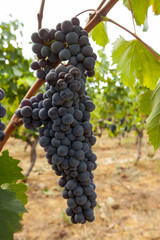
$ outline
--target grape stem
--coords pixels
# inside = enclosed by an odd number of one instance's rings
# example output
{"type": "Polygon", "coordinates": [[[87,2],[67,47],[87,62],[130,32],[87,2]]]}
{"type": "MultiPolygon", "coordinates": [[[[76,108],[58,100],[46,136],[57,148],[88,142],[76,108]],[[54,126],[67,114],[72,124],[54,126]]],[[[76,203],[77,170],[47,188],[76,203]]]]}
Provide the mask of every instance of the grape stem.
{"type": "Polygon", "coordinates": [[[85,10],[77,14],[75,17],[77,17],[82,14],[86,12],[91,11],[95,12],[97,10],[93,9],[88,9],[86,10],[85,10]]]}
{"type": "Polygon", "coordinates": [[[99,6],[98,5],[97,11],[100,10],[106,1],[107,0],[102,0],[102,1],[99,6]]]}
{"type": "Polygon", "coordinates": [[[45,0],[42,0],[41,3],[40,9],[38,15],[37,13],[38,25],[38,30],[43,27],[42,26],[43,12],[44,8],[45,0]]]}
{"type": "MultiPolygon", "coordinates": [[[[101,17],[106,15],[118,1],[119,0],[109,0],[103,8],[97,11],[95,15],[87,24],[85,28],[86,31],[89,32],[100,22],[102,21],[101,17]]],[[[14,114],[11,119],[5,131],[5,133],[6,137],[5,137],[4,141],[1,142],[0,150],[1,152],[3,148],[6,143],[14,131],[23,124],[21,119],[18,119],[14,114]]],[[[36,94],[40,87],[44,84],[45,80],[43,80],[37,79],[33,85],[29,90],[27,94],[26,94],[24,98],[28,98],[29,99],[36,94]]],[[[38,19],[38,28],[41,28],[43,13],[44,6],[45,0],[42,0],[39,14],[37,15],[38,19]]],[[[55,67],[60,63],[58,62],[55,67]]],[[[19,107],[21,107],[20,105],[19,107]]]]}
{"type": "Polygon", "coordinates": [[[133,36],[147,48],[158,61],[160,61],[160,58],[152,48],[148,45],[134,33],[129,30],[116,22],[113,20],[109,18],[105,17],[101,18],[104,20],[102,21],[106,21],[110,22],[126,31],[133,36]]]}
{"type": "Polygon", "coordinates": [[[128,0],[129,5],[132,17],[133,26],[134,30],[135,35],[136,33],[136,29],[135,24],[133,11],[132,7],[131,2],[132,1],[128,0]]]}

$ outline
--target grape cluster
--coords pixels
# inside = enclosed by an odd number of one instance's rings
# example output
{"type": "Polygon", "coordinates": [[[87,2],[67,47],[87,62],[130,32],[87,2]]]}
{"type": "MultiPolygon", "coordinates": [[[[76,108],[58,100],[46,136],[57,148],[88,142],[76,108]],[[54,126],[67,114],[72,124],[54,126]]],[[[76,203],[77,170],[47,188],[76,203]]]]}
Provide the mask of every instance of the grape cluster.
{"type": "Polygon", "coordinates": [[[40,93],[30,99],[24,99],[21,103],[22,108],[16,110],[16,116],[22,118],[25,126],[30,129],[39,127],[39,142],[46,152],[46,157],[51,165],[56,175],[61,176],[59,180],[59,185],[64,188],[62,195],[67,201],[66,215],[71,216],[71,221],[74,223],[85,223],[86,220],[90,222],[94,221],[94,214],[93,209],[97,204],[96,199],[97,195],[95,191],[95,185],[93,181],[94,176],[92,172],[97,166],[96,161],[97,157],[92,151],[91,147],[95,144],[96,140],[95,136],[93,136],[92,125],[89,121],[90,119],[90,114],[96,107],[87,94],[85,87],[86,77],[80,70],[72,65],[65,66],[60,64],[56,69],[52,69],[46,76],[46,82],[45,89],[46,91],[43,95],[40,93]],[[39,121],[36,126],[35,121],[39,121]]]}
{"type": "Polygon", "coordinates": [[[63,22],[58,24],[55,29],[51,29],[49,30],[45,28],[41,28],[38,32],[34,32],[31,37],[33,43],[32,49],[35,54],[37,54],[39,61],[35,61],[31,63],[31,67],[33,70],[37,70],[36,74],[39,79],[44,79],[47,73],[55,66],[58,61],[67,61],[69,65],[73,65],[79,68],[83,74],[84,73],[91,78],[95,74],[94,67],[96,58],[96,54],[94,53],[92,48],[90,45],[87,31],[83,30],[80,26],[80,22],[78,18],[72,18],[70,22],[67,20],[63,22]]]}
{"type": "MultiPolygon", "coordinates": [[[[6,112],[5,106],[4,108],[1,104],[1,101],[4,99],[5,95],[5,94],[4,90],[0,88],[0,117],[1,118],[2,118],[5,116],[6,112]]],[[[0,120],[0,145],[1,143],[5,138],[5,135],[4,130],[6,126],[5,125],[1,120],[1,119],[0,120]]]]}
{"type": "Polygon", "coordinates": [[[39,143],[44,148],[48,162],[52,167],[56,175],[61,176],[59,180],[59,186],[64,187],[62,194],[63,198],[67,199],[66,215],[71,216],[72,223],[78,223],[93,222],[95,218],[93,210],[97,204],[97,195],[95,191],[94,176],[92,172],[97,166],[96,161],[97,157],[92,151],[92,146],[95,144],[96,140],[92,130],[92,125],[90,122],[90,113],[96,108],[85,90],[86,77],[95,75],[94,67],[96,56],[88,40],[88,33],[80,27],[80,22],[76,17],[69,21],[65,21],[57,25],[55,29],[40,29],[38,33],[33,33],[31,38],[34,43],[32,50],[36,53],[39,60],[31,63],[32,69],[37,70],[37,77],[46,81],[44,94],[40,93],[30,99],[24,99],[21,103],[21,108],[17,109],[16,116],[23,119],[24,125],[27,129],[38,129],[39,133],[39,143]],[[61,64],[56,68],[54,68],[58,61],[67,61],[67,65],[61,64]]]}

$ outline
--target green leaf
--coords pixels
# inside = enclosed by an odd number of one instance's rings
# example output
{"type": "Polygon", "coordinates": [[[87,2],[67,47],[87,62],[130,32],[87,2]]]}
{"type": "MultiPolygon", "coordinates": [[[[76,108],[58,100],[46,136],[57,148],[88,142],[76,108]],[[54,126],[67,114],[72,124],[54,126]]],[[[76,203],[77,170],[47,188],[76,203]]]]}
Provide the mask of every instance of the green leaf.
{"type": "Polygon", "coordinates": [[[27,190],[27,186],[23,183],[16,183],[17,181],[25,178],[25,176],[21,173],[22,169],[18,166],[19,160],[11,158],[7,150],[1,153],[3,154],[0,157],[0,235],[1,239],[5,240],[9,240],[13,239],[13,234],[21,229],[21,225],[19,221],[22,219],[22,214],[27,211],[24,206],[27,202],[27,195],[26,197],[25,193],[27,190]]]}
{"type": "Polygon", "coordinates": [[[146,114],[149,115],[152,109],[151,101],[150,101],[152,97],[152,92],[151,90],[147,90],[147,91],[140,95],[139,102],[140,103],[139,108],[140,113],[146,115],[146,114]]]}
{"type": "Polygon", "coordinates": [[[2,151],[2,156],[0,156],[0,185],[4,184],[5,183],[15,183],[20,179],[25,179],[25,177],[21,172],[22,170],[23,169],[16,165],[18,165],[20,161],[9,156],[9,154],[7,150],[3,152],[2,151]]]}
{"type": "Polygon", "coordinates": [[[1,239],[6,240],[12,240],[13,238],[13,234],[21,229],[21,226],[19,222],[22,219],[21,216],[26,211],[24,207],[21,202],[15,197],[15,193],[10,191],[4,190],[0,188],[0,235],[1,239]]]}
{"type": "Polygon", "coordinates": [[[158,0],[150,0],[151,2],[152,7],[155,14],[155,15],[159,15],[160,13],[160,1],[158,0]]]}
{"type": "Polygon", "coordinates": [[[104,48],[109,41],[106,28],[106,24],[105,22],[101,22],[97,25],[96,25],[90,33],[91,38],[92,36],[93,41],[97,42],[95,43],[103,47],[104,48]]]}
{"type": "Polygon", "coordinates": [[[16,66],[14,66],[12,67],[14,75],[18,77],[21,77],[23,74],[23,72],[19,70],[16,66]]]}
{"type": "Polygon", "coordinates": [[[149,115],[149,116],[146,121],[146,125],[147,133],[149,137],[149,140],[154,147],[155,150],[157,150],[160,145],[160,96],[160,82],[158,82],[157,87],[153,90],[149,90],[142,94],[139,101],[140,107],[140,111],[142,114],[146,114],[149,115]]]}
{"type": "MultiPolygon", "coordinates": [[[[150,0],[130,0],[134,16],[135,20],[137,24],[137,25],[141,25],[144,24],[145,20],[147,16],[148,9],[150,5],[150,0]]],[[[124,5],[130,10],[129,1],[127,0],[123,0],[124,5]]]]}
{"type": "Polygon", "coordinates": [[[28,187],[23,183],[14,184],[10,184],[6,183],[7,184],[4,184],[1,186],[3,190],[8,190],[12,191],[16,193],[16,198],[21,201],[24,206],[27,202],[27,197],[25,193],[28,189],[28,187]]]}
{"type": "Polygon", "coordinates": [[[136,78],[140,80],[143,85],[151,89],[154,89],[160,77],[160,63],[143,44],[136,40],[127,41],[121,37],[118,37],[120,38],[116,40],[113,45],[113,50],[112,54],[113,64],[117,64],[117,70],[121,77],[121,81],[123,81],[127,86],[132,87],[134,86],[136,79],[136,78]]]}

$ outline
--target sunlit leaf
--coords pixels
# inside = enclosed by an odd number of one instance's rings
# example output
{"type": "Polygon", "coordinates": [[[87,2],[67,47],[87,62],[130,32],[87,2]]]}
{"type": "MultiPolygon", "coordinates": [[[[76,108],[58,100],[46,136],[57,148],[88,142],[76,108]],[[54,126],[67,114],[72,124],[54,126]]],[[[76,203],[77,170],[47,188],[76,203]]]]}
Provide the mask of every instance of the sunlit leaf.
{"type": "Polygon", "coordinates": [[[153,10],[155,14],[155,15],[159,15],[160,13],[160,1],[158,0],[150,0],[153,10]]]}
{"type": "MultiPolygon", "coordinates": [[[[137,25],[141,25],[144,24],[145,20],[147,16],[148,9],[150,5],[150,0],[130,0],[134,16],[134,17],[136,21],[137,25]]],[[[123,0],[124,5],[130,10],[129,1],[127,0],[123,0]]]]}
{"type": "Polygon", "coordinates": [[[160,63],[146,47],[141,43],[137,40],[127,41],[121,37],[114,42],[113,47],[112,57],[114,65],[115,64],[117,64],[117,70],[119,74],[121,77],[121,81],[123,81],[127,86],[132,87],[134,86],[137,77],[137,79],[139,79],[142,84],[147,87],[151,89],[154,89],[160,77],[160,63]]]}
{"type": "Polygon", "coordinates": [[[106,24],[105,22],[101,22],[97,25],[96,25],[90,33],[90,36],[92,36],[92,38],[96,43],[97,44],[103,47],[104,48],[109,41],[107,33],[107,32],[106,28],[107,30],[106,24]]]}

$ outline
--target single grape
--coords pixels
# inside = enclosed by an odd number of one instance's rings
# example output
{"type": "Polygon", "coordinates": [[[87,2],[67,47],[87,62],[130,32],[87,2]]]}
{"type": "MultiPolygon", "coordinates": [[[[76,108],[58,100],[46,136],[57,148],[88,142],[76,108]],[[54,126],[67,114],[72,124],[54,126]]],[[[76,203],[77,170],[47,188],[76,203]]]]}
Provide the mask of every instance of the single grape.
{"type": "Polygon", "coordinates": [[[76,203],[79,205],[84,205],[87,201],[87,197],[86,196],[82,194],[81,196],[77,196],[76,199],[76,203]]]}
{"type": "Polygon", "coordinates": [[[60,51],[64,48],[64,44],[63,43],[59,41],[56,41],[52,43],[51,46],[51,51],[55,54],[59,54],[60,51]]]}
{"type": "Polygon", "coordinates": [[[78,43],[78,35],[74,32],[70,32],[66,34],[66,41],[69,45],[78,43]]]}
{"type": "Polygon", "coordinates": [[[63,49],[59,52],[59,59],[62,61],[68,60],[71,56],[71,54],[69,50],[65,48],[63,49]]]}
{"type": "Polygon", "coordinates": [[[58,182],[59,186],[64,187],[65,186],[67,181],[66,180],[65,178],[61,177],[58,182]]]}
{"type": "Polygon", "coordinates": [[[50,142],[50,138],[44,136],[40,137],[39,142],[39,143],[41,146],[42,147],[46,147],[50,142]]]}
{"type": "Polygon", "coordinates": [[[31,62],[30,66],[33,70],[37,70],[40,69],[40,66],[38,62],[34,61],[32,62],[31,62]]]}
{"type": "Polygon", "coordinates": [[[93,52],[93,50],[91,46],[89,45],[84,46],[81,50],[81,53],[86,57],[92,56],[93,52]]]}
{"type": "Polygon", "coordinates": [[[93,70],[93,69],[95,65],[95,59],[92,57],[86,57],[83,62],[84,67],[88,70],[93,70]]]}
{"type": "Polygon", "coordinates": [[[62,163],[64,160],[64,158],[55,153],[52,157],[52,163],[55,163],[57,165],[62,164],[62,163]]]}
{"type": "Polygon", "coordinates": [[[3,131],[6,127],[4,123],[3,122],[2,123],[0,119],[0,130],[2,130],[3,131]]]}
{"type": "Polygon", "coordinates": [[[73,208],[75,208],[77,205],[75,200],[73,199],[75,198],[69,198],[67,201],[67,203],[68,207],[73,208]]]}
{"type": "Polygon", "coordinates": [[[76,196],[77,197],[82,195],[83,193],[83,188],[81,186],[77,186],[73,191],[74,196],[76,196]]]}
{"type": "Polygon", "coordinates": [[[72,114],[66,113],[62,118],[62,122],[66,125],[70,125],[73,121],[74,119],[72,114]]]}
{"type": "Polygon", "coordinates": [[[77,181],[73,180],[70,180],[66,183],[65,187],[69,190],[74,190],[77,186],[77,181]]]}
{"type": "Polygon", "coordinates": [[[66,214],[69,216],[74,216],[74,213],[72,209],[68,207],[66,209],[66,214]]]}
{"type": "Polygon", "coordinates": [[[73,24],[69,21],[67,20],[63,22],[62,21],[61,28],[64,33],[66,33],[71,32],[73,28],[73,24]]]}
{"type": "Polygon", "coordinates": [[[74,17],[71,19],[72,24],[75,25],[79,26],[80,24],[80,22],[78,18],[74,17]]]}
{"type": "Polygon", "coordinates": [[[42,79],[46,78],[45,77],[45,71],[41,70],[43,69],[38,69],[36,73],[37,78],[42,79]]]}
{"type": "Polygon", "coordinates": [[[49,32],[46,28],[42,28],[38,31],[38,35],[41,40],[43,40],[47,41],[49,38],[49,32]]]}
{"type": "Polygon", "coordinates": [[[31,36],[31,40],[35,43],[42,43],[43,42],[40,38],[37,32],[34,32],[31,36]]]}
{"type": "Polygon", "coordinates": [[[63,31],[58,31],[55,33],[55,37],[56,41],[64,42],[65,40],[65,35],[63,31]]]}
{"type": "MultiPolygon", "coordinates": [[[[77,44],[73,44],[69,46],[69,50],[71,55],[73,56],[77,56],[78,52],[79,54],[81,50],[80,48],[77,44]]],[[[77,36],[78,36],[78,35],[77,34],[77,36]]]]}
{"type": "Polygon", "coordinates": [[[79,214],[75,214],[75,221],[78,223],[84,223],[85,221],[85,219],[83,213],[77,213],[79,214]]]}
{"type": "Polygon", "coordinates": [[[39,54],[40,53],[43,46],[44,45],[42,45],[39,43],[34,43],[32,46],[32,51],[37,54],[39,54]]]}
{"type": "Polygon", "coordinates": [[[68,154],[68,147],[64,145],[62,145],[58,147],[57,152],[59,155],[60,156],[64,157],[65,156],[68,154]]]}
{"type": "Polygon", "coordinates": [[[90,208],[85,210],[84,209],[83,213],[85,217],[85,218],[90,219],[92,219],[94,216],[93,209],[90,208]]]}
{"type": "Polygon", "coordinates": [[[5,107],[1,106],[0,107],[0,118],[2,118],[6,115],[6,111],[5,107]]]}

